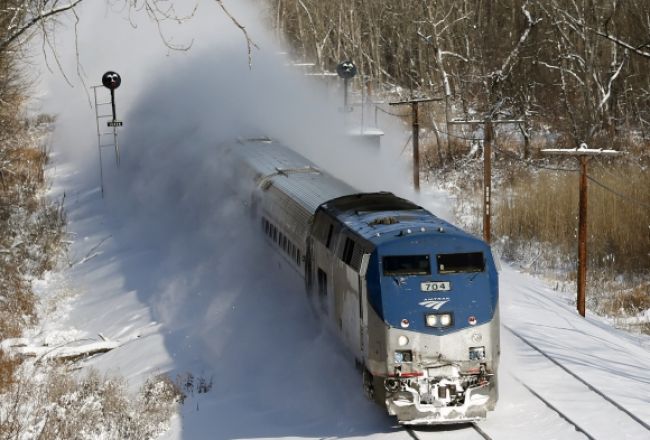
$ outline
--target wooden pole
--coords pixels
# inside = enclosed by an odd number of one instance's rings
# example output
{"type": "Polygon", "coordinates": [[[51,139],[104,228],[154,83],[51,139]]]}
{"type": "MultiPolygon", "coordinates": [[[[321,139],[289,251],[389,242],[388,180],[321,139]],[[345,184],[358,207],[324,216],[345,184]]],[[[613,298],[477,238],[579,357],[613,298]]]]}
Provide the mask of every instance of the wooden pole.
{"type": "Polygon", "coordinates": [[[485,126],[485,135],[483,153],[484,164],[483,169],[484,173],[483,180],[483,194],[484,198],[483,209],[483,237],[486,242],[490,244],[491,238],[491,179],[492,175],[491,166],[492,148],[493,130],[493,126],[490,121],[486,121],[485,126]]]}
{"type": "Polygon", "coordinates": [[[418,109],[418,103],[412,103],[412,111],[413,119],[412,123],[413,149],[413,185],[416,192],[420,192],[420,181],[419,177],[420,172],[419,157],[419,132],[418,109]]]}
{"type": "Polygon", "coordinates": [[[589,149],[585,146],[577,149],[552,149],[542,150],[542,153],[555,155],[576,156],[580,164],[579,195],[579,213],[578,236],[578,260],[577,291],[576,308],[579,314],[584,318],[586,314],[586,291],[587,269],[587,227],[588,205],[587,163],[589,158],[595,156],[619,156],[621,152],[613,150],[593,149],[589,149]]]}
{"type": "Polygon", "coordinates": [[[412,134],[413,156],[413,185],[416,192],[419,192],[420,188],[419,169],[419,125],[418,104],[424,102],[440,101],[444,98],[420,98],[418,99],[413,99],[405,101],[394,102],[390,102],[389,105],[401,105],[410,104],[412,111],[412,134]]]}
{"type": "Polygon", "coordinates": [[[489,118],[484,120],[458,120],[448,121],[448,125],[477,124],[484,124],[485,128],[483,147],[483,238],[487,243],[491,243],[491,205],[492,195],[491,186],[492,168],[491,164],[492,160],[492,144],[494,137],[494,124],[511,124],[523,122],[523,120],[516,119],[506,120],[493,120],[489,118]]]}
{"type": "Polygon", "coordinates": [[[577,309],[580,315],[584,317],[586,312],[586,285],[587,263],[587,217],[588,207],[587,164],[588,156],[580,156],[580,178],[579,201],[579,217],[578,240],[578,268],[577,303],[577,309]]]}

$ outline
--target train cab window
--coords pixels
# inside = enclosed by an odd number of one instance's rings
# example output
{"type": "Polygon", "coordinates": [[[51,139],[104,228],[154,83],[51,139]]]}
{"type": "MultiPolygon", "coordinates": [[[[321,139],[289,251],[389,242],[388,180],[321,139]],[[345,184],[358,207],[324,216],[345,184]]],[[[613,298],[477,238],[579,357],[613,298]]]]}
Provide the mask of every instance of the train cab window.
{"type": "Polygon", "coordinates": [[[354,248],[355,243],[352,239],[348,238],[346,238],[346,239],[343,252],[342,257],[343,262],[349,265],[352,259],[354,248]]]}
{"type": "Polygon", "coordinates": [[[383,274],[387,276],[422,275],[430,275],[431,271],[429,257],[428,255],[410,255],[406,256],[387,256],[383,257],[383,274]]]}
{"type": "Polygon", "coordinates": [[[483,272],[485,269],[485,260],[482,252],[476,252],[472,253],[440,254],[436,256],[438,269],[438,273],[464,273],[483,272]]]}

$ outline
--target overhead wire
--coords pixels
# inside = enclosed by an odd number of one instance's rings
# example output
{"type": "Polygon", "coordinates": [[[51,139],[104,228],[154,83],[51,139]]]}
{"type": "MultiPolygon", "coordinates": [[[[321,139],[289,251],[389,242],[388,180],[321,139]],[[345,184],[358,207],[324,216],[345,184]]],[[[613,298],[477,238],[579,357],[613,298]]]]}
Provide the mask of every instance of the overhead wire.
{"type": "MultiPolygon", "coordinates": [[[[577,172],[580,170],[576,168],[564,168],[552,167],[534,163],[529,160],[521,158],[509,151],[501,149],[497,146],[493,145],[494,149],[507,156],[522,163],[531,168],[565,172],[577,172]]],[[[611,188],[597,180],[591,176],[587,175],[587,178],[594,183],[605,190],[629,202],[649,208],[650,208],[650,204],[644,203],[623,194],[611,188]]],[[[453,134],[435,127],[431,130],[448,136],[467,141],[480,141],[485,139],[479,138],[470,138],[453,134]]],[[[392,116],[401,117],[406,116],[404,115],[391,113],[378,106],[376,108],[382,112],[392,116]]],[[[406,142],[402,152],[403,153],[412,136],[406,142]]],[[[611,176],[620,177],[622,176],[615,176],[612,172],[607,171],[611,176]]],[[[606,171],[604,164],[600,163],[606,171]]]]}
{"type": "Polygon", "coordinates": [[[650,204],[645,203],[626,195],[622,194],[622,193],[611,188],[592,177],[587,174],[587,179],[589,180],[598,186],[630,203],[634,203],[635,205],[639,205],[644,207],[650,209],[650,204]]]}

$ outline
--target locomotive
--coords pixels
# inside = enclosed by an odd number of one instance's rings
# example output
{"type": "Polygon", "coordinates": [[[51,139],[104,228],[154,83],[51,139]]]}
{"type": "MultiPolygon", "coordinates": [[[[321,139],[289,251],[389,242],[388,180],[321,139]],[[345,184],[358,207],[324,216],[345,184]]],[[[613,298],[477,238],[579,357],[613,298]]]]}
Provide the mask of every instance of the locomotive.
{"type": "Polygon", "coordinates": [[[230,161],[230,170],[244,180],[243,191],[250,204],[252,214],[268,243],[304,278],[306,292],[313,307],[348,349],[362,373],[363,389],[402,424],[419,425],[465,423],[483,419],[494,408],[498,398],[497,373],[500,353],[498,295],[498,275],[489,245],[409,201],[387,192],[363,193],[323,171],[310,161],[278,142],[261,138],[235,141],[224,147],[225,155],[230,161]]]}

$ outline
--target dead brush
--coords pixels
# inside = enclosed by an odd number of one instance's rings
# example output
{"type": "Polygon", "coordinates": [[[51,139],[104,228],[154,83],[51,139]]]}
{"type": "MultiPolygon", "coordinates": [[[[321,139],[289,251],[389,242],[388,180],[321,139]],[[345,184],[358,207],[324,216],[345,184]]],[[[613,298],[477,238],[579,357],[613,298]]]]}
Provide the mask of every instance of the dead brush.
{"type": "Polygon", "coordinates": [[[136,395],[129,392],[123,378],[104,375],[92,369],[84,377],[77,377],[62,366],[50,366],[47,371],[46,380],[42,382],[27,376],[12,386],[8,394],[13,405],[10,410],[0,413],[0,438],[37,438],[46,440],[65,439],[153,439],[164,429],[165,425],[184,397],[181,391],[167,375],[159,375],[147,380],[136,395]]]}
{"type": "MultiPolygon", "coordinates": [[[[601,186],[590,181],[589,192],[588,234],[589,266],[596,270],[608,270],[618,273],[642,273],[650,269],[650,229],[647,220],[650,216],[650,195],[646,191],[650,186],[650,175],[639,168],[625,166],[616,170],[604,170],[594,167],[590,174],[601,186]],[[605,188],[624,188],[625,199],[605,188]]],[[[521,179],[508,188],[495,189],[494,229],[497,236],[518,242],[534,241],[540,243],[549,243],[560,251],[573,254],[576,248],[578,195],[577,190],[577,176],[573,173],[559,173],[550,172],[530,174],[529,179],[521,179]]]]}
{"type": "Polygon", "coordinates": [[[3,306],[0,310],[0,340],[18,337],[21,335],[23,329],[34,323],[35,317],[35,298],[28,283],[24,280],[15,262],[0,260],[0,296],[3,306]]]}
{"type": "Polygon", "coordinates": [[[650,282],[645,282],[631,289],[622,290],[617,292],[611,297],[606,297],[600,302],[599,307],[603,313],[609,316],[635,316],[639,313],[650,308],[650,282]]]}
{"type": "Polygon", "coordinates": [[[2,350],[0,348],[0,395],[4,394],[10,387],[14,385],[16,380],[15,373],[17,369],[20,364],[20,360],[7,354],[2,350]]]}

